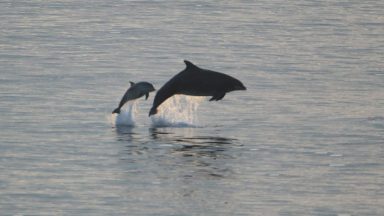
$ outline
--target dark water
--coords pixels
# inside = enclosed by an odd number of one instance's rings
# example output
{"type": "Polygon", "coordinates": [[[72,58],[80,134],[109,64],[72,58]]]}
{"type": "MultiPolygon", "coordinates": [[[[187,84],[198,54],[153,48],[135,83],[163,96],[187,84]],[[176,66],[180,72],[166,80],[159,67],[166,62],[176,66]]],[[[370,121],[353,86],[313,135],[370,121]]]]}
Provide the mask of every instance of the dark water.
{"type": "Polygon", "coordinates": [[[384,55],[384,1],[165,1],[37,1],[1,1],[0,6],[0,215],[345,215],[384,215],[384,210],[384,55]],[[188,109],[180,117],[173,113],[166,120],[178,122],[159,127],[147,116],[154,94],[146,102],[143,98],[135,102],[134,127],[114,127],[111,113],[131,81],[149,81],[159,88],[172,76],[184,68],[183,59],[187,59],[202,67],[229,74],[243,81],[248,90],[230,93],[220,102],[207,102],[208,98],[182,100],[168,106],[171,110],[188,109]]]}

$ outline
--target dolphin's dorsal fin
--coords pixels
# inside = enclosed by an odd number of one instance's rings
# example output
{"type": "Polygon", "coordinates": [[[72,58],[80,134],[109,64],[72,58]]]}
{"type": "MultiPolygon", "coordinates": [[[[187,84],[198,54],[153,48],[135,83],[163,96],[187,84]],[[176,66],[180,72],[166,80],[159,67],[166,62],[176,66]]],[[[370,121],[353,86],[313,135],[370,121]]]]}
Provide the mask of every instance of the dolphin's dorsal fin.
{"type": "Polygon", "coordinates": [[[134,84],[135,86],[135,83],[131,81],[129,81],[131,88],[134,84]]]}
{"type": "Polygon", "coordinates": [[[189,61],[188,60],[184,60],[184,62],[186,65],[186,67],[187,69],[192,68],[198,68],[198,67],[189,61]]]}

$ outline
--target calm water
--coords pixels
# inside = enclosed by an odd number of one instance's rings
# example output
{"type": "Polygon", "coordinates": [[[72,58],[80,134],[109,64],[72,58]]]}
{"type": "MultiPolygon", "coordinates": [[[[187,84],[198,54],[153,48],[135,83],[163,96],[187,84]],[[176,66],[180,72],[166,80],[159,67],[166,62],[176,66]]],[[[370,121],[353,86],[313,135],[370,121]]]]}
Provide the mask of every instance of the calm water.
{"type": "MultiPolygon", "coordinates": [[[[0,215],[308,215],[384,215],[384,1],[297,1],[288,3],[282,0],[266,1],[89,1],[6,1],[0,3],[0,215]],[[114,127],[111,113],[131,81],[150,81],[159,89],[171,76],[184,69],[183,59],[187,59],[202,67],[230,74],[243,81],[248,90],[229,93],[221,102],[208,102],[208,97],[198,101],[198,109],[186,117],[194,117],[192,127],[156,127],[147,115],[154,96],[136,101],[135,127],[114,127]]],[[[185,108],[191,99],[174,105],[185,108]]]]}

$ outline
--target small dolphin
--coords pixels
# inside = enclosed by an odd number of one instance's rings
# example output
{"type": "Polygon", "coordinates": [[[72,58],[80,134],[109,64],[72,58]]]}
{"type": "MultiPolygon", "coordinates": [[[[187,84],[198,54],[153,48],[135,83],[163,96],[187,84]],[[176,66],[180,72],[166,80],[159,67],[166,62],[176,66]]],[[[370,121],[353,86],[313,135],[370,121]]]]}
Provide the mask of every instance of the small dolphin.
{"type": "Polygon", "coordinates": [[[160,88],[155,97],[153,103],[153,105],[149,113],[149,116],[153,115],[157,113],[157,107],[170,97],[176,94],[181,94],[193,96],[212,96],[211,101],[216,101],[220,100],[224,97],[226,93],[236,90],[246,90],[246,87],[238,80],[228,75],[221,73],[213,71],[200,68],[185,59],[184,62],[186,64],[186,68],[172,78],[160,88]]]}
{"type": "Polygon", "coordinates": [[[135,83],[130,81],[130,87],[126,92],[122,98],[119,104],[118,108],[117,108],[111,113],[120,113],[120,110],[123,105],[128,101],[136,99],[141,97],[145,95],[145,99],[148,99],[149,95],[149,92],[155,91],[155,89],[151,83],[145,82],[141,82],[135,83]]]}

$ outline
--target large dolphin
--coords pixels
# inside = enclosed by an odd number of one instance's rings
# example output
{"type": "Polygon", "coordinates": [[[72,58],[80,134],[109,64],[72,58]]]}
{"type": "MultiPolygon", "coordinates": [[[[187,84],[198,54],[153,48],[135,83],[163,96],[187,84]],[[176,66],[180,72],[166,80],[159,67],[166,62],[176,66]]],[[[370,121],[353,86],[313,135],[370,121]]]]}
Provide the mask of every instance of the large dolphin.
{"type": "Polygon", "coordinates": [[[119,104],[118,108],[117,108],[111,113],[120,113],[120,110],[123,105],[128,101],[136,99],[141,97],[145,95],[147,97],[144,99],[148,99],[149,95],[149,92],[155,91],[155,89],[151,83],[145,82],[137,82],[139,83],[130,82],[131,86],[130,87],[126,92],[122,98],[119,104]]]}
{"type": "Polygon", "coordinates": [[[221,73],[205,69],[200,68],[185,59],[184,62],[186,64],[186,68],[172,78],[160,88],[155,97],[153,103],[153,105],[149,113],[149,116],[153,115],[157,113],[157,108],[166,100],[170,97],[176,94],[181,94],[195,96],[212,96],[211,101],[216,101],[220,100],[224,97],[226,93],[236,90],[246,90],[246,87],[238,80],[228,75],[221,73]]]}

